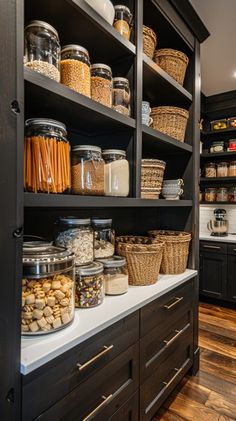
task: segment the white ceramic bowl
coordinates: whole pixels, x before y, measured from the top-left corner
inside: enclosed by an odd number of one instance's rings
[[[100,15],[111,25],[113,25],[115,14],[115,10],[113,5],[111,1],[109,0],[85,0],[90,6],[92,8]]]

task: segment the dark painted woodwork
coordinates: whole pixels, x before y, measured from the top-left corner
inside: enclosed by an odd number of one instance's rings
[[[137,421],[139,418],[139,393],[137,392],[110,418],[109,417],[109,421]]]
[[[227,294],[227,256],[219,253],[221,252],[215,252],[211,250],[204,251],[200,253],[200,294],[221,299],[226,298]]]
[[[200,251],[207,252],[212,252],[222,254],[227,254],[227,244],[225,243],[219,242],[215,241],[200,241]]]
[[[235,255],[228,255],[228,267],[227,276],[228,274],[227,283],[227,296],[228,300],[235,302],[236,302],[236,251],[235,253],[234,251]],[[236,244],[234,247],[234,250],[236,250]]]

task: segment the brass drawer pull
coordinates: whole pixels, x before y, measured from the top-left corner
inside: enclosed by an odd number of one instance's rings
[[[213,249],[221,250],[219,249],[222,249],[218,246],[204,245],[203,246],[204,248]]]
[[[114,345],[109,345],[111,346],[104,346],[102,351],[93,357],[85,363],[83,364],[77,363],[77,367],[79,368],[79,371],[81,371],[88,366],[107,353],[112,349],[113,349]]]
[[[168,310],[175,306],[176,305],[181,301],[182,301],[184,297],[175,297],[174,296],[175,300],[172,304],[168,305],[164,305],[164,309],[165,308]]]
[[[162,383],[166,386],[164,387],[167,388],[173,383],[176,378],[180,373],[182,371],[182,367],[178,369],[176,367],[175,369],[176,373],[175,374],[169,382],[164,382]]]
[[[105,406],[108,401],[112,398],[113,394],[110,394],[110,395],[106,397],[107,396],[102,396],[103,401],[87,416],[82,420],[84,421],[88,421],[94,417],[99,410],[104,406]]]
[[[184,329],[180,329],[182,330],[175,330],[175,334],[176,333],[169,341],[165,340],[163,341],[167,347],[177,339],[182,333]]]

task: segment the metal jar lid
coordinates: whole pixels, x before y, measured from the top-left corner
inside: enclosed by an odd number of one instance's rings
[[[107,149],[102,151],[102,155],[107,155],[112,154],[121,155],[125,157],[126,157],[126,151],[122,150],[114,149]]]
[[[129,80],[127,78],[119,77],[114,77],[113,80],[113,82],[120,82],[125,83],[129,85]]]
[[[112,70],[111,67],[108,66],[108,65],[100,63],[96,63],[91,65],[91,70],[98,69],[104,69],[108,71],[112,74]]]
[[[124,11],[128,13],[130,15],[132,15],[130,10],[127,6],[123,5],[116,5],[115,7],[114,5],[115,11]]]
[[[92,218],[91,220],[92,224],[97,225],[102,225],[107,224],[112,225],[112,219],[108,218],[107,219],[103,218]]]
[[[77,145],[73,147],[72,146],[72,150],[73,152],[82,151],[92,151],[101,153],[101,148],[97,146],[91,145]]]
[[[69,225],[89,225],[91,224],[91,220],[89,218],[79,219],[75,217],[71,216],[67,216],[69,217],[59,217],[58,221],[57,222],[62,224]]]
[[[66,128],[65,124],[61,123],[61,122],[56,120],[44,118],[32,118],[25,121],[25,127],[28,128],[34,126],[41,126],[45,125],[55,127],[60,129],[66,132]]]
[[[89,276],[99,274],[103,272],[103,264],[99,262],[90,263],[92,264],[76,267],[76,268],[75,272],[77,276]]]
[[[68,44],[70,45],[66,45],[61,48],[61,54],[67,51],[69,51],[74,50],[84,52],[88,57],[89,55],[89,53],[87,49],[79,45],[75,44]]]
[[[97,261],[102,263],[105,269],[106,268],[111,268],[122,267],[126,265],[126,260],[124,257],[118,256],[113,256],[113,257],[101,259],[102,258],[97,259]]]
[[[52,32],[59,38],[58,32],[57,31],[53,26],[46,22],[39,20],[32,20],[25,26],[25,30],[31,27],[38,26],[40,26]]]

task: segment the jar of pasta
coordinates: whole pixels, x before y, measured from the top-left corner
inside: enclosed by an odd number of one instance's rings
[[[206,188],[205,191],[205,201],[208,202],[215,202],[216,200],[216,189],[214,188]]]
[[[229,169],[228,176],[232,177],[236,177],[236,161],[231,161],[229,165]]]
[[[217,172],[216,171],[216,164],[214,163],[207,163],[205,166],[205,177],[208,178],[212,177],[216,177]]]
[[[125,294],[128,290],[128,275],[126,263],[126,258],[119,256],[114,256],[108,259],[98,259],[103,264],[104,268],[104,272],[105,292],[106,295],[118,295]]]
[[[221,162],[217,164],[217,177],[227,177],[228,175],[228,170],[229,166],[227,162]]]
[[[75,302],[76,307],[86,308],[93,307],[100,305],[103,301],[105,296],[104,286],[103,265],[99,262],[94,262],[91,264],[86,266],[82,266],[76,269],[76,273],[75,277],[76,281]]]
[[[130,40],[131,31],[132,27],[132,15],[129,8],[127,6],[123,5],[116,5],[115,8],[115,16],[114,23],[113,25],[117,32],[119,32],[125,39]]]
[[[110,67],[104,64],[93,64],[91,67],[91,98],[96,101],[108,107],[112,108],[112,71]]]

